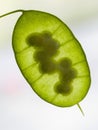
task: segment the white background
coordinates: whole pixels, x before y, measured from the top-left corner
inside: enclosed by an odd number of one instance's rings
[[[65,22],[69,27],[80,42],[86,54],[90,68],[91,72],[92,81],[90,89],[86,97],[80,104],[83,109],[85,116],[83,117],[80,111],[76,105],[72,107],[66,108],[60,108],[52,105],[44,101],[37,96],[25,80],[20,72],[19,68],[17,66],[14,56],[11,43],[12,36],[12,32],[15,24],[20,15],[20,13],[10,15],[0,19],[0,130],[93,130],[98,130],[98,56],[98,0],[6,0],[4,1],[0,0],[0,15],[18,9],[35,10],[39,10],[51,13],[55,15]]]

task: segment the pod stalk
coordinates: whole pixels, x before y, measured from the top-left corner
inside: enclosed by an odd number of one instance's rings
[[[20,12],[24,12],[24,10],[14,10],[16,11],[12,11],[2,15],[0,17],[1,18],[14,13]]]

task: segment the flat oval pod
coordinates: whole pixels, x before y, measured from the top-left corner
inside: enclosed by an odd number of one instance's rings
[[[23,11],[23,13],[18,20],[15,26],[12,39],[15,56],[18,65],[22,73],[34,91],[43,99],[48,102],[57,106],[66,107],[74,105],[79,103],[86,95],[89,89],[90,85],[90,73],[86,57],[82,48],[80,44],[76,39],[68,27],[59,19],[57,17],[47,13],[43,12],[30,10],[31,11]]]

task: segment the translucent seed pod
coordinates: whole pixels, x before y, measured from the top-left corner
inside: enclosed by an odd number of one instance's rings
[[[12,39],[12,44],[16,60],[19,67],[23,75],[32,88],[41,98],[50,103],[57,106],[64,107],[68,107],[77,104],[81,111],[82,111],[81,107],[80,107],[79,103],[86,95],[89,89],[91,80],[89,67],[87,61],[87,59],[83,50],[79,42],[65,23],[55,16],[51,14],[44,12],[31,10],[27,11],[22,10],[18,10],[1,16],[2,17],[15,12],[21,11],[22,13],[17,22],[14,29]]]

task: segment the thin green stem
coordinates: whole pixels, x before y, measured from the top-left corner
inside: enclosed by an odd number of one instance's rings
[[[78,103],[77,105],[81,112],[84,117],[84,113],[80,105]]]
[[[12,11],[8,13],[1,15],[0,18],[4,17],[11,14],[18,12],[24,12],[24,10],[14,10],[16,11]]]

